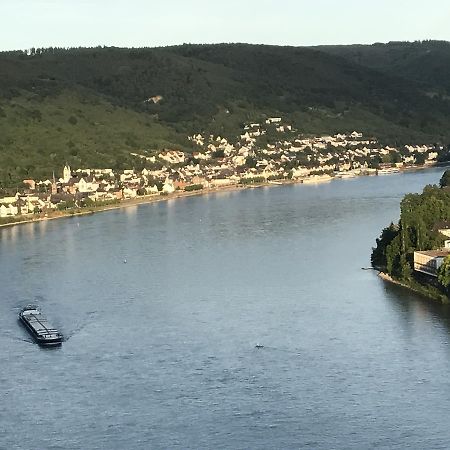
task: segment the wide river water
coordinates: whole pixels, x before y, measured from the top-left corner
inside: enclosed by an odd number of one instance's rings
[[[382,228],[399,217],[399,202],[406,192],[419,192],[427,184],[437,183],[444,169],[336,181],[318,185],[293,185],[219,193],[126,208],[87,216],[0,229],[0,449],[277,449],[450,448],[450,312],[404,289],[383,282],[374,271],[360,269],[370,265],[370,250]],[[21,307],[28,303],[38,303],[51,321],[68,337],[61,348],[48,350],[35,346],[16,318]]]

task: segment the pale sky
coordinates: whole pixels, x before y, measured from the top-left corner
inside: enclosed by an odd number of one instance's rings
[[[192,43],[240,42],[297,46],[306,45],[387,42],[393,40],[420,40],[429,39],[450,40],[450,0],[247,0],[165,0],[161,1],[145,0],[0,0],[0,50],[26,49],[32,47],[48,47],[95,46],[99,45],[128,47],[157,46]]]

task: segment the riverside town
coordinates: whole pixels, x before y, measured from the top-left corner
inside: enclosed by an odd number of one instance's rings
[[[106,1],[2,0],[0,40],[0,254],[1,404],[0,449],[251,449],[450,449],[450,429],[445,411],[450,411],[450,134],[450,2],[442,0],[360,2],[350,0],[318,2],[209,2],[120,0]]]
[[[124,200],[172,194],[178,191],[196,191],[268,183],[279,184],[283,182],[317,182],[330,181],[333,177],[346,178],[363,175],[392,173],[405,168],[435,164],[448,159],[448,149],[441,145],[406,145],[399,148],[381,145],[376,138],[365,138],[362,133],[355,131],[349,134],[339,134],[332,136],[304,136],[279,117],[269,117],[258,123],[245,124],[236,142],[230,142],[225,138],[219,136],[196,134],[188,138],[199,149],[190,154],[177,150],[167,150],[160,152],[140,152],[131,154],[144,167],[141,171],[131,168],[119,171],[107,168],[72,168],[66,163],[61,178],[52,176],[45,180],[24,179],[23,186],[9,196],[0,198],[0,219],[3,224],[47,217],[48,213],[56,211],[60,214],[82,208],[117,204]]]

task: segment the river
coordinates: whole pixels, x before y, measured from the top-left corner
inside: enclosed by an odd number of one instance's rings
[[[426,184],[437,183],[444,169],[333,181],[318,185],[286,185],[191,197],[99,213],[94,215],[16,226],[0,230],[0,449],[196,449],[219,448],[242,449],[309,448],[316,449],[407,448],[449,448],[450,430],[447,413],[450,409],[450,312],[402,288],[380,280],[374,271],[360,269],[369,266],[371,247],[384,226],[399,219],[399,202],[406,192],[419,192]],[[36,302],[67,338],[61,348],[48,350],[35,346],[16,319],[21,306]]]

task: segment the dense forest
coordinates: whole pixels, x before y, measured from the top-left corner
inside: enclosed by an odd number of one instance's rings
[[[450,94],[450,42],[442,41],[417,41],[415,42],[391,42],[387,44],[330,46],[321,46],[316,49],[341,57],[360,65],[381,71],[387,74],[395,75],[417,83],[432,97],[448,98]]]
[[[304,48],[238,44],[206,45],[185,45],[172,47],[131,49],[111,48],[36,49],[0,53],[0,183],[4,186],[13,185],[23,178],[47,176],[66,161],[75,167],[84,166],[131,167],[134,162],[129,153],[142,150],[151,155],[162,148],[177,148],[187,151],[193,150],[186,135],[196,132],[212,133],[235,139],[244,121],[257,120],[272,115],[282,115],[304,134],[314,134],[361,131],[391,145],[409,143],[450,143],[450,103],[447,83],[449,77],[427,75],[424,71],[446,73],[448,68],[441,54],[448,51],[448,44],[424,43],[425,48],[444,48],[439,52],[429,51],[427,58],[413,64],[410,56],[412,43],[399,43],[392,57],[391,45],[375,46],[376,54],[362,47],[355,58],[353,48]],[[394,59],[409,61],[402,70],[388,70]]]
[[[383,230],[380,236],[376,241],[376,246],[372,252],[371,260],[374,267],[390,275],[396,279],[414,287],[428,286],[429,279],[424,280],[413,272],[413,261],[414,251],[436,249],[442,247],[445,239],[438,231],[440,225],[450,223],[450,170],[446,170],[440,181],[440,186],[426,186],[421,194],[407,194],[401,202],[401,214],[398,224],[391,224]],[[448,296],[450,293],[450,258],[447,258],[440,270],[436,287]]]

